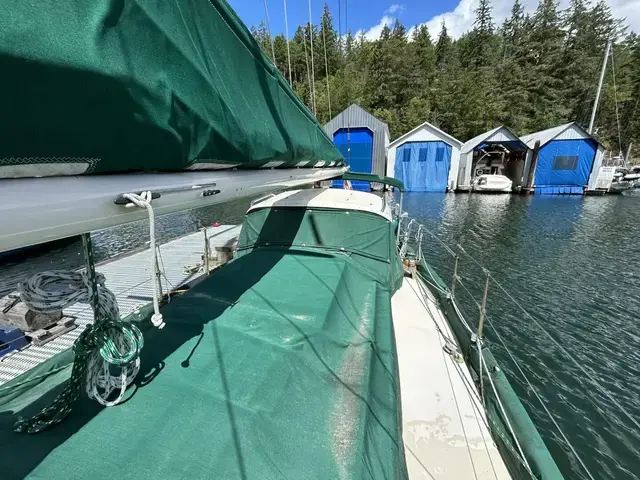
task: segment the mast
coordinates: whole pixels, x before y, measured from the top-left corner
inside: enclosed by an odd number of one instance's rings
[[[591,117],[588,129],[588,133],[591,135],[593,132],[593,128],[598,105],[600,97],[605,73],[609,54],[611,47],[611,39],[608,39],[607,42],[602,66],[600,74],[598,86],[592,110]]]
[[[628,146],[626,154],[624,158],[624,167],[627,168],[628,168],[630,158],[631,154],[632,143],[630,142]]]

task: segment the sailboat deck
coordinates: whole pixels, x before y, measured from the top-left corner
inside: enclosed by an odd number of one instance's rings
[[[455,479],[506,479],[510,477],[503,461],[490,435],[482,404],[468,369],[464,362],[459,362],[444,349],[446,344],[457,345],[452,332],[432,294],[413,278],[405,278],[402,286],[392,298],[392,309],[397,348],[401,392],[403,427],[403,436],[407,466],[410,478]]]
[[[113,291],[117,299],[121,315],[126,316],[152,301],[153,295],[150,267],[150,251],[147,249],[97,265],[97,271],[105,275],[107,287]],[[93,321],[92,309],[86,304],[76,304],[64,310],[65,315],[76,317],[77,328],[41,346],[30,345],[24,349],[0,358],[0,385],[1,385],[71,347],[85,327]],[[197,232],[176,239],[160,246],[161,260],[161,267],[164,271],[162,282],[163,293],[169,291],[194,278],[198,274],[186,271],[184,267],[201,263],[204,246],[204,237],[202,232]],[[223,225],[207,229],[211,248],[224,245],[231,239],[238,236],[241,226]]]

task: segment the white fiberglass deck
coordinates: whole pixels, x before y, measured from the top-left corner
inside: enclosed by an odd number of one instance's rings
[[[105,274],[106,286],[113,291],[117,299],[121,315],[126,316],[153,300],[153,288],[151,280],[151,251],[147,249],[142,251],[114,259],[96,266],[96,271]],[[64,314],[77,317],[77,328],[57,338],[42,346],[31,345],[22,350],[0,358],[0,385],[14,378],[72,346],[74,342],[87,325],[93,321],[92,309],[86,304],[79,303],[64,310]],[[194,278],[199,274],[185,271],[184,266],[202,263],[202,256],[204,249],[204,235],[201,231],[178,238],[159,247],[161,253],[160,266],[164,271],[162,282],[162,288],[165,293]],[[207,228],[211,247],[222,246],[239,234],[240,226],[223,226]]]
[[[444,350],[446,342],[457,346],[452,332],[435,299],[422,285],[412,278],[404,278],[403,285],[392,298],[392,308],[397,347],[402,404],[403,436],[407,466],[410,479],[508,479],[510,476],[492,439],[482,405],[468,369],[464,362],[460,363]]]

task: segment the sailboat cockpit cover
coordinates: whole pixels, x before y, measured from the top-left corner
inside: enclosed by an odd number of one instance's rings
[[[180,2],[121,0],[60,0],[52,3],[38,0],[6,0],[0,20],[0,92],[2,141],[0,145],[0,178],[140,171],[177,171],[185,169],[340,166],[344,160],[318,122],[261,49],[240,19],[224,0],[192,0]]]

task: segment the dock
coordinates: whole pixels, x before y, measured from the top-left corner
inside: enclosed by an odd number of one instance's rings
[[[146,249],[102,262],[96,266],[96,271],[104,274],[107,286],[116,296],[122,318],[128,315],[153,301],[153,285],[151,275],[151,252]],[[31,369],[37,365],[70,348],[86,326],[93,322],[93,312],[88,304],[79,303],[64,310],[64,316],[75,317],[76,328],[40,346],[31,345],[0,358],[0,386]],[[203,272],[196,267],[202,264],[205,238],[203,230],[183,236],[161,245],[159,259],[160,269],[163,273],[161,279],[163,293],[175,290],[181,285],[192,280]],[[239,235],[240,225],[221,225],[207,228],[206,232],[211,250],[226,245]]]

